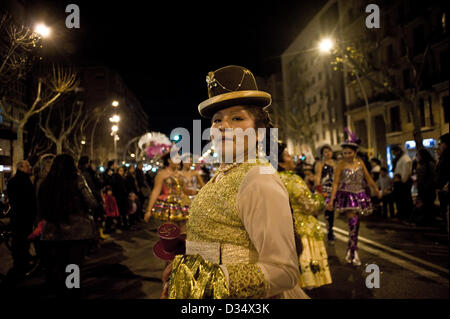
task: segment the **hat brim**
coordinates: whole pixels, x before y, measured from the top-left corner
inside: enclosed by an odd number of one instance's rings
[[[176,255],[183,254],[185,253],[185,248],[181,245],[173,252],[167,252],[164,248],[163,243],[160,239],[154,246],[153,248],[153,252],[155,256],[165,261],[172,261]]]
[[[253,105],[263,107],[268,107],[271,103],[271,96],[268,92],[253,90],[249,90],[245,91],[236,91],[228,93],[218,95],[208,99],[199,104],[198,109],[200,115],[206,118],[212,118],[215,112],[229,107],[241,105]]]

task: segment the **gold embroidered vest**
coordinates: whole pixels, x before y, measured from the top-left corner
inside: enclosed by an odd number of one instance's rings
[[[190,217],[186,227],[187,235],[187,241],[193,242],[214,243],[220,244],[220,251],[221,255],[232,247],[239,246],[245,249],[247,255],[247,262],[251,262],[257,260],[257,252],[249,237],[241,220],[238,215],[236,203],[236,199],[241,183],[251,168],[257,166],[261,166],[261,163],[242,163],[242,164],[223,175],[221,179],[214,181],[214,177],[204,186],[196,196],[190,208]],[[236,262],[244,262],[244,260],[236,260]]]

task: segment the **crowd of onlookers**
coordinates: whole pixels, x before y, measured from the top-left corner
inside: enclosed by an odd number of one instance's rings
[[[398,219],[407,224],[413,224],[427,226],[435,225],[440,221],[446,223],[448,229],[448,186],[449,182],[448,155],[449,134],[441,135],[439,146],[435,151],[423,148],[418,150],[413,159],[399,146],[395,145],[391,148],[393,156],[392,172],[389,172],[388,167],[377,158],[369,159],[365,153],[359,152],[358,156],[364,163],[382,193],[382,200],[372,195],[372,200],[374,207],[374,214],[387,219]],[[296,171],[305,181],[313,192],[315,185],[315,165],[322,159],[316,158],[314,163],[307,164],[304,156],[299,156]],[[334,158],[339,161],[340,153]]]

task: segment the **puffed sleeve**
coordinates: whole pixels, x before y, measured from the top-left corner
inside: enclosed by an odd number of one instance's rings
[[[249,236],[259,255],[259,261],[255,264],[242,264],[224,265],[227,276],[231,294],[238,298],[243,297],[251,298],[266,297],[277,295],[296,286],[300,276],[294,238],[294,229],[287,191],[276,173],[272,174],[262,174],[259,166],[251,169],[244,179],[238,192],[236,201],[238,213]],[[251,294],[252,289],[257,292],[256,296]]]
[[[323,206],[324,199],[318,194],[312,194],[307,185],[301,177],[292,173],[292,177],[287,179],[287,183],[286,187],[290,196],[291,205],[294,213],[301,213],[306,215],[310,215],[314,214],[320,210]]]

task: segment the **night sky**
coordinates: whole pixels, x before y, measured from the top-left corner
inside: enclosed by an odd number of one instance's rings
[[[105,65],[118,71],[126,83],[136,94],[149,116],[151,131],[160,131],[167,134],[176,127],[192,128],[192,119],[199,119],[197,107],[207,96],[205,77],[208,72],[229,64],[235,64],[247,67],[256,75],[268,75],[280,69],[279,57],[318,10],[325,4],[326,0],[304,1],[196,1],[159,1],[122,1],[118,2],[100,1],[33,1],[28,1],[28,15],[34,19],[46,21],[54,31],[53,38],[46,43],[44,55],[49,61],[54,58],[77,65]],[[81,29],[65,29],[65,8],[70,2],[80,6]],[[203,121],[205,126],[210,123]]]

